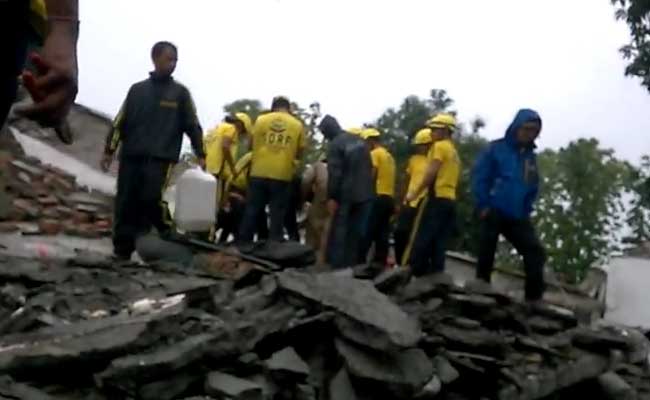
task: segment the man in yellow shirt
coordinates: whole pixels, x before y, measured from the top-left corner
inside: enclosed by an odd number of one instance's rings
[[[433,144],[429,153],[429,163],[423,182],[414,190],[409,192],[406,197],[407,203],[416,200],[425,189],[432,187],[420,208],[414,227],[414,239],[410,261],[410,265],[415,276],[419,276],[430,273],[444,273],[446,243],[455,228],[456,208],[456,193],[460,172],[460,161],[455,146],[450,138],[456,129],[455,116],[448,114],[438,114],[430,120],[427,124],[432,131]]]
[[[248,152],[239,159],[235,165],[235,173],[229,176],[226,195],[228,207],[224,207],[219,211],[218,226],[221,230],[219,238],[219,242],[225,243],[231,234],[237,242],[239,230],[243,217],[246,205],[246,201],[250,168],[251,166],[252,152]],[[262,213],[258,219],[257,230],[258,239],[264,239],[268,238],[268,229],[266,219],[266,214]]]
[[[410,202],[403,201],[407,193],[411,192],[416,190],[422,182],[429,164],[427,156],[433,141],[432,136],[432,131],[428,128],[424,128],[417,132],[413,140],[414,149],[414,153],[409,159],[406,171],[406,176],[401,197],[403,203],[401,207],[397,224],[394,233],[394,244],[396,263],[400,265],[404,265],[408,264],[408,260],[403,258],[413,226],[419,204],[426,194],[424,191],[414,200]]]
[[[219,185],[218,193],[222,195],[225,193],[225,185],[230,178],[236,178],[235,158],[237,154],[239,142],[242,136],[250,133],[252,126],[251,118],[245,113],[240,112],[226,117],[224,121],[206,135],[204,139],[204,143],[206,155],[206,171],[217,177]],[[218,199],[218,204],[220,207],[223,199]]]
[[[380,131],[371,128],[366,130],[362,133],[362,137],[366,140],[371,150],[371,158],[373,166],[376,183],[376,197],[373,203],[370,220],[368,222],[367,234],[362,240],[361,252],[360,256],[362,261],[366,260],[368,251],[374,242],[375,247],[373,261],[383,267],[386,263],[389,249],[390,219],[394,212],[395,180],[395,163],[394,159],[387,149],[380,142]]]
[[[272,102],[271,112],[259,116],[254,126],[252,136],[252,157],[247,204],[240,230],[240,241],[249,242],[253,240],[256,222],[268,203],[270,210],[270,240],[280,241],[284,239],[283,223],[291,195],[291,184],[295,171],[294,160],[300,159],[304,146],[304,127],[301,121],[290,113],[290,101],[284,97],[276,97]]]

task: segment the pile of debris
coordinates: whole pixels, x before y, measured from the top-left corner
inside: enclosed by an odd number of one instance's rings
[[[20,231],[24,234],[55,235],[62,233],[72,236],[88,238],[98,238],[109,235],[112,224],[112,203],[109,197],[98,193],[93,193],[77,184],[75,177],[56,167],[42,164],[40,160],[24,155],[18,143],[13,140],[14,146],[8,148],[4,146],[0,161],[4,185],[9,196],[0,207],[0,230],[4,232]]]
[[[303,400],[398,399],[540,399],[553,395],[561,399],[589,393],[596,398],[650,398],[647,338],[633,330],[580,327],[572,314],[546,306],[529,307],[500,293],[456,287],[436,277],[408,280],[407,270],[390,270],[371,280],[355,279],[349,271],[325,272],[306,268],[275,271],[221,254],[212,254],[211,263],[195,262],[190,268],[168,263],[148,265],[117,264],[93,254],[82,254],[66,263],[6,258],[0,263],[0,279],[5,283],[0,292],[0,398],[39,399],[299,399]],[[217,260],[229,266],[220,269]]]

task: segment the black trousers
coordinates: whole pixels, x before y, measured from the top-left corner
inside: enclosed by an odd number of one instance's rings
[[[30,36],[29,17],[29,1],[23,0],[11,0],[7,1],[0,1],[0,54],[2,54],[2,59],[0,62],[0,129],[1,129],[15,99],[17,87],[17,77],[20,73],[25,63],[29,34]]]
[[[174,163],[170,161],[152,158],[121,158],[119,166],[113,232],[113,238],[114,254],[123,257],[130,257],[135,248],[135,241],[137,236],[149,232],[153,226],[162,234],[169,231],[173,224],[167,205],[162,199],[163,192],[166,187],[169,174]]]
[[[403,260],[404,254],[409,241],[415,219],[418,211],[417,207],[405,206],[400,212],[394,234],[394,246],[396,261],[398,265],[408,264],[408,260]]]
[[[435,198],[429,197],[423,201],[420,207],[423,207],[418,226],[412,228],[417,230],[411,253],[410,263],[414,276],[420,276],[431,273],[445,272],[445,256],[447,241],[454,231],[455,227],[456,211],[456,202],[452,200],[441,198]]]
[[[369,221],[367,234],[362,239],[361,252],[360,257],[364,262],[367,258],[367,255],[373,242],[375,246],[373,261],[382,265],[386,264],[389,248],[390,224],[390,220],[394,210],[394,202],[393,197],[385,195],[380,195],[375,198],[373,203]]]
[[[366,231],[366,227],[372,208],[372,201],[358,203],[352,203],[344,202],[340,203],[337,211],[331,222],[326,252],[326,262],[335,269],[339,269],[353,266],[359,264],[359,259],[361,240]]]
[[[243,219],[240,231],[239,240],[245,242],[252,242],[253,238],[260,216],[264,212],[266,205],[269,205],[270,213],[270,240],[281,241],[284,239],[284,231],[283,227],[289,201],[290,197],[290,182],[264,178],[258,178],[250,177],[249,182],[248,195]]]
[[[499,235],[503,235],[513,246],[523,258],[526,276],[525,289],[526,300],[538,300],[542,298],[545,289],[544,276],[544,265],[546,261],[546,253],[529,219],[517,220],[508,218],[495,211],[491,211],[488,216],[480,221],[480,244],[477,271],[477,278],[490,282],[493,269],[495,256]]]
[[[284,224],[288,236],[290,240],[300,242],[300,237],[297,219],[297,211],[299,210],[301,203],[301,177],[295,177],[291,183],[291,190],[289,204],[285,217]]]
[[[219,213],[217,229],[221,229],[219,240],[219,242],[223,243],[227,242],[229,236],[232,234],[236,242],[239,238],[239,232],[243,218],[246,206],[246,202],[236,198],[230,198],[230,211],[228,212],[221,210]],[[267,216],[265,212],[262,212],[259,217],[257,224],[257,236],[258,240],[264,240],[268,238],[268,231]]]

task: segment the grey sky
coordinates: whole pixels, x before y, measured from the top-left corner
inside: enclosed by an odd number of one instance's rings
[[[625,63],[616,50],[629,40],[625,24],[615,21],[610,0],[290,0],[86,0],[81,2],[80,91],[78,101],[114,115],[131,84],[146,77],[151,68],[149,49],[156,40],[171,40],[179,46],[179,64],[175,77],[191,89],[205,130],[222,119],[222,105],[239,98],[258,98],[267,105],[275,94],[285,94],[305,106],[318,99],[323,111],[337,116],[346,128],[376,119],[386,107],[396,106],[409,94],[426,96],[431,88],[445,88],[455,100],[462,121],[479,114],[487,120],[486,137],[500,137],[517,109],[528,106],[539,110],[545,123],[540,146],[559,147],[578,137],[595,137],[631,162],[650,152],[647,136],[650,131],[650,95],[633,79],[623,77]]]

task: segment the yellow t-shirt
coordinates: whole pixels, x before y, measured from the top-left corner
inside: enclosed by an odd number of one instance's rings
[[[395,181],[395,161],[391,154],[383,147],[379,146],[371,151],[371,158],[373,166],[377,170],[376,185],[376,189],[377,195],[386,195],[394,197]]]
[[[230,147],[230,151],[234,160],[236,158],[238,145],[238,133],[235,125],[225,122],[219,125],[205,136],[204,141],[206,156],[206,168],[209,173],[226,177],[230,176],[230,172],[228,168],[226,168],[222,145],[224,137],[232,140],[232,144]]]
[[[248,152],[239,159],[235,165],[235,169],[238,173],[237,178],[233,180],[230,176],[229,181],[232,186],[240,190],[245,191],[247,190],[248,182],[248,170],[247,170],[250,166],[252,156],[252,152]]]
[[[410,178],[409,180],[407,193],[413,193],[421,184],[425,176],[429,163],[426,155],[412,155],[409,160],[406,171]],[[416,208],[421,199],[425,197],[426,191],[423,190],[417,198],[409,203],[409,206]]]
[[[285,181],[291,181],[295,171],[295,160],[298,152],[304,147],[304,126],[300,121],[289,113],[281,112],[271,112],[258,117],[253,129],[252,142],[252,158],[251,177],[273,179]]]
[[[441,162],[436,178],[434,188],[436,197],[456,200],[456,190],[458,183],[460,172],[460,160],[455,146],[451,140],[446,139],[434,143],[429,153],[428,157],[430,161],[437,160]]]

